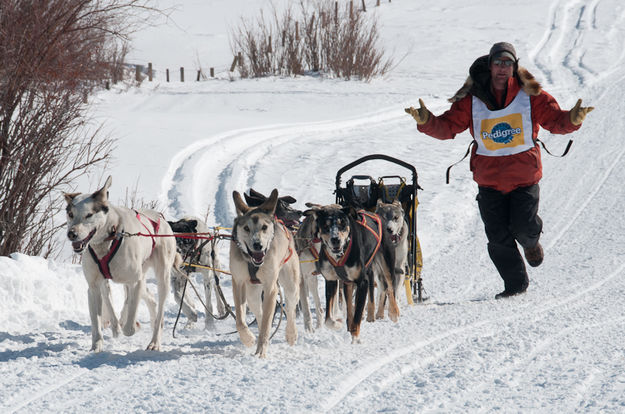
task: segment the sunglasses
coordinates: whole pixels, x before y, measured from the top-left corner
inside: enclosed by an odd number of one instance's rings
[[[509,67],[513,65],[514,65],[515,62],[511,60],[494,59],[492,62],[494,65],[499,66],[504,66]]]

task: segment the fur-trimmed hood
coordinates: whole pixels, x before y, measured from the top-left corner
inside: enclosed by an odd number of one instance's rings
[[[471,66],[469,72],[469,76],[462,87],[448,101],[452,103],[464,98],[468,94],[475,96],[484,102],[491,108],[496,107],[494,98],[490,90],[490,70],[488,64],[488,55],[478,58]],[[540,94],[542,90],[541,85],[527,69],[517,66],[513,76],[515,77],[521,89],[530,96],[535,96]]]

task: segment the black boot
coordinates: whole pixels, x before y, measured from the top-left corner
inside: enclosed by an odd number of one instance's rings
[[[498,271],[504,282],[505,287],[504,291],[496,295],[496,299],[504,298],[516,295],[525,292],[529,284],[529,280],[523,259],[515,245],[514,248],[489,242],[488,247],[489,254]]]

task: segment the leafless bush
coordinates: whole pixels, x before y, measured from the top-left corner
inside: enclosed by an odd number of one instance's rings
[[[383,51],[379,50],[377,44],[379,36],[375,17],[353,10],[348,2],[339,8],[333,0],[319,0],[315,1],[301,0],[296,14],[291,7],[287,7],[280,16],[274,7],[271,19],[267,20],[262,12],[257,20],[253,22],[242,21],[231,35],[231,48],[234,54],[241,52],[244,57],[238,66],[241,77],[259,77],[271,75],[298,75],[306,73],[319,73],[347,79],[356,78],[367,80],[385,73],[390,69],[392,63],[390,59],[385,59]]]
[[[68,190],[73,180],[109,158],[114,143],[109,137],[101,137],[99,129],[93,126],[84,115],[85,98],[95,85],[100,85],[109,75],[110,46],[114,39],[122,39],[140,24],[138,13],[148,11],[147,1],[125,0],[41,0],[35,1],[1,0],[0,13],[0,126],[0,256],[19,251],[27,254],[48,256],[55,253],[54,234],[59,228],[54,219],[62,209],[61,190]]]

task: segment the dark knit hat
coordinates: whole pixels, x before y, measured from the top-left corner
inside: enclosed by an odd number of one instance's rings
[[[509,58],[516,62],[517,62],[516,53],[515,49],[512,44],[505,42],[500,42],[494,44],[491,48],[489,54],[489,64],[493,59],[504,56]]]

